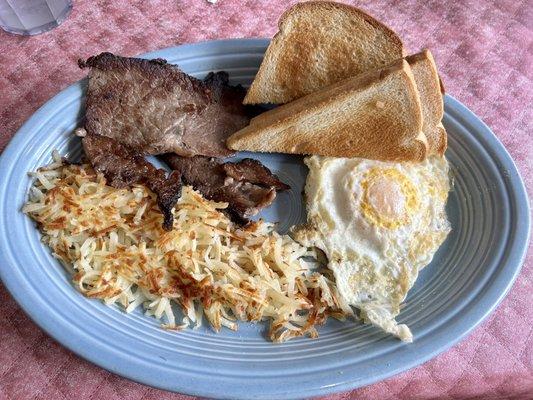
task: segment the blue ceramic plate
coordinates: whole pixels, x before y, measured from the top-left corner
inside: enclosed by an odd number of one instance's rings
[[[315,340],[300,338],[279,346],[265,340],[266,324],[242,324],[238,332],[224,331],[217,335],[208,328],[174,333],[161,330],[156,321],[137,312],[129,315],[82,296],[71,285],[69,277],[39,239],[39,234],[31,221],[20,212],[31,183],[26,172],[50,162],[52,149],[74,157],[80,153],[79,142],[70,134],[83,114],[84,82],[79,82],[59,93],[34,114],[19,131],[1,157],[0,208],[1,278],[15,299],[41,328],[72,351],[106,369],[139,382],[177,392],[220,398],[260,398],[264,399],[306,397],[351,389],[375,382],[415,366],[435,356],[461,339],[492,311],[510,288],[520,269],[528,240],[530,214],[524,186],[511,158],[492,132],[474,114],[452,97],[446,95],[444,123],[449,133],[448,156],[456,183],[447,207],[453,230],[430,266],[424,269],[398,320],[411,326],[415,338],[414,344],[405,344],[370,327],[353,322],[330,322],[319,330],[320,338]],[[201,77],[212,70],[227,70],[235,83],[249,84],[254,76],[268,44],[268,40],[228,40],[181,46],[146,54],[148,58],[161,57],[181,66],[186,72]],[[264,215],[268,220],[281,222],[281,230],[304,219],[301,193],[307,171],[298,157],[256,154],[258,158],[292,185],[292,191],[281,195],[275,205]]]

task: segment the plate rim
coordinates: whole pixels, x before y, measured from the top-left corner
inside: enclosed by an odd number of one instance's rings
[[[464,105],[450,95],[446,95],[445,100],[446,106],[454,110],[454,115],[463,119],[464,124],[471,126],[477,131],[483,132],[483,138],[488,145],[485,149],[498,158],[502,165],[510,174],[505,186],[507,193],[512,192],[515,202],[515,220],[516,226],[511,247],[512,252],[506,259],[506,267],[512,274],[500,279],[497,285],[492,285],[482,299],[489,307],[478,306],[465,312],[474,316],[467,328],[462,327],[452,339],[441,338],[438,346],[421,357],[415,357],[398,367],[384,370],[363,382],[356,382],[352,379],[333,384],[270,395],[266,398],[291,398],[305,396],[315,396],[348,390],[371,384],[412,368],[425,362],[446,350],[464,338],[486,318],[499,304],[509,291],[521,270],[528,248],[531,219],[529,201],[523,180],[513,160],[504,146],[486,124]],[[74,353],[86,360],[109,371],[141,383],[164,390],[176,391],[192,395],[225,398],[243,397],[243,393],[221,393],[201,387],[176,387],[158,383],[148,374],[139,374],[124,372],[117,363],[97,352],[93,353],[65,337],[65,333],[53,328],[47,318],[46,313],[40,314],[33,308],[29,297],[24,298],[23,287],[17,285],[17,278],[8,268],[10,263],[2,252],[0,258],[4,267],[0,269],[0,278],[11,295],[29,317],[50,336]],[[23,140],[25,131],[32,130],[33,124],[55,108],[54,101],[57,97],[74,90],[78,90],[84,79],[70,85],[47,101],[22,125],[9,142],[0,157],[0,170],[9,165],[9,161],[16,151],[19,142]],[[265,49],[271,39],[225,39],[207,41],[165,48],[140,55],[140,57],[150,58],[165,57],[165,52],[178,48],[183,51],[193,48],[233,47],[240,50],[244,47],[251,49]]]

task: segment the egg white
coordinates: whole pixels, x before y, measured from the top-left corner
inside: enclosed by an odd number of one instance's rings
[[[406,341],[412,341],[412,334],[407,326],[397,324],[395,318],[400,311],[400,305],[417,278],[419,270],[430,263],[435,253],[450,231],[450,225],[445,214],[445,206],[450,186],[448,162],[444,157],[433,157],[421,163],[394,163],[363,159],[332,158],[314,156],[306,158],[305,163],[310,168],[305,190],[309,223],[295,229],[293,233],[296,240],[307,246],[316,246],[326,254],[329,268],[333,270],[340,293],[350,304],[360,309],[363,319]]]

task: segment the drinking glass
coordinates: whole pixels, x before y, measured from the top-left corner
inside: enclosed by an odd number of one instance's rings
[[[69,14],[72,8],[72,0],[0,0],[0,27],[6,31],[11,33],[23,35],[34,35],[45,32],[56,27],[62,23]]]

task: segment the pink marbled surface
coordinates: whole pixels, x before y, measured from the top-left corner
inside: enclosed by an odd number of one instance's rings
[[[219,38],[266,37],[275,34],[277,17],[292,1],[240,1],[220,0],[214,5],[204,0],[178,1],[75,0],[73,13],[65,23],[53,31],[34,37],[19,37],[0,32],[0,151],[24,121],[49,98],[84,75],[76,66],[76,60],[104,50],[128,56],[178,44]],[[451,1],[433,0],[352,1],[395,29],[413,52],[425,46],[432,49],[449,93],[467,105],[491,127],[515,160],[524,179],[530,196],[533,192],[533,90],[533,3],[529,0]],[[533,394],[533,256],[531,246],[523,269],[510,293],[494,313],[465,340],[434,359],[416,368],[374,385],[328,397],[335,399],[532,399]],[[77,357],[43,333],[23,312],[0,283],[0,399],[193,399],[187,396],[165,392],[132,382],[101,369]]]

